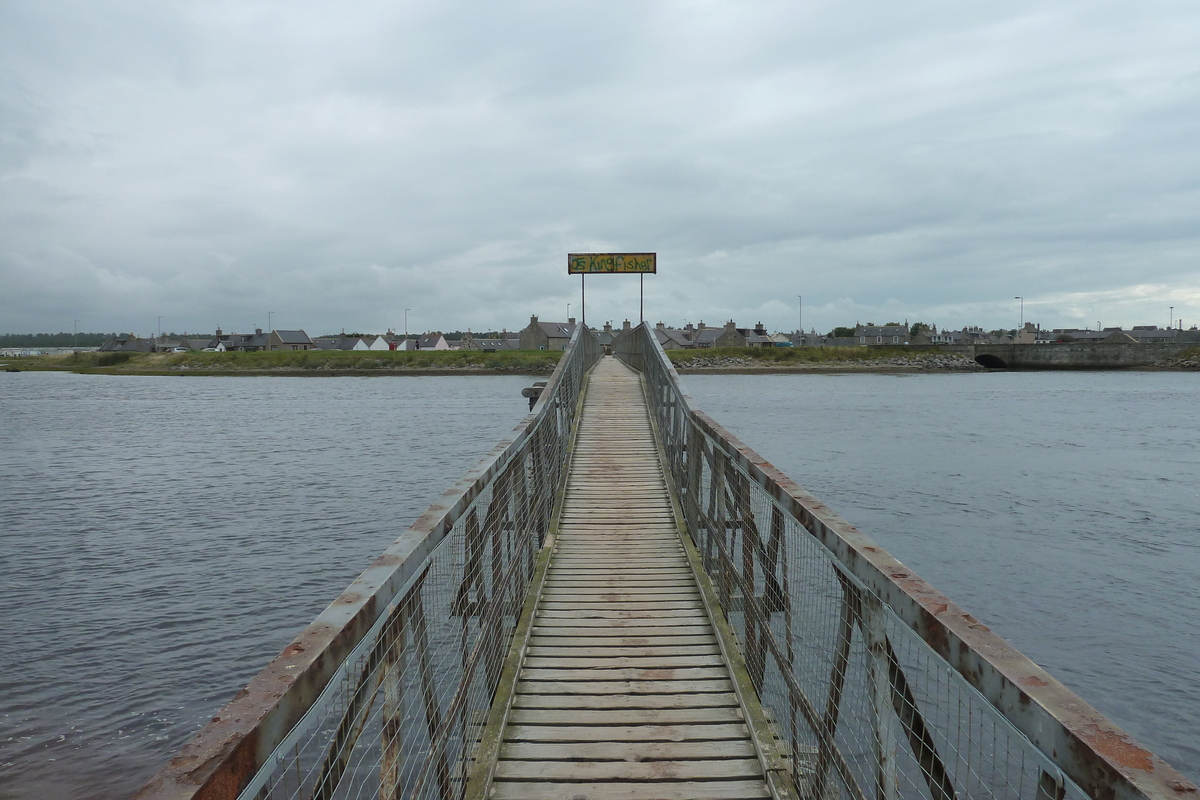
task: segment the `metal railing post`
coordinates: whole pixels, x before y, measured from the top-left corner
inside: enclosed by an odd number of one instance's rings
[[[863,615],[862,626],[865,637],[868,656],[868,687],[871,706],[873,725],[877,796],[878,800],[896,800],[898,789],[894,719],[891,700],[890,664],[887,654],[885,616],[881,605],[876,598],[868,597],[862,599],[860,606]]]

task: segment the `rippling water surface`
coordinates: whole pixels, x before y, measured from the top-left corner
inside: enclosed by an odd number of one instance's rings
[[[117,798],[130,796],[176,749],[286,644],[441,493],[511,430],[529,409],[519,393],[528,377],[225,378],[123,377],[0,372],[0,600],[5,630],[0,639],[0,798]]]
[[[444,490],[514,427],[528,408],[518,394],[529,378],[153,378],[0,372],[0,605],[6,621],[0,643],[0,798],[127,797]],[[686,376],[696,404],[1190,776],[1200,778],[1200,381],[1195,374],[1006,373],[908,376]]]
[[[1200,373],[1043,372],[929,375],[684,376],[695,404],[949,596],[1192,779],[1200,781]]]

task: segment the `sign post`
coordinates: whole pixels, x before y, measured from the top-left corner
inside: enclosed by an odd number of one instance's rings
[[[581,319],[586,325],[586,309],[585,280],[587,274],[639,274],[640,282],[639,313],[639,325],[644,319],[644,273],[656,274],[656,253],[569,253],[568,258],[568,274],[581,274]]]

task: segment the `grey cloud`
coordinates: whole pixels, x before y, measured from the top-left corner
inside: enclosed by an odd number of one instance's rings
[[[835,314],[943,316],[942,324],[1006,325],[1011,296],[1044,297],[1047,312],[1152,320],[1171,299],[1196,297],[1200,160],[1197,154],[1200,12],[1185,2],[968,5],[940,1],[894,4],[660,2],[480,4],[363,2],[333,9],[324,3],[182,3],[157,6],[110,0],[59,4],[9,3],[0,8],[0,241],[0,329],[45,331],[82,316],[98,329],[143,328],[160,313],[193,330],[236,319],[265,321],[267,307],[312,330],[395,326],[404,307],[419,308],[420,327],[519,327],[531,313],[558,317],[579,291],[561,263],[570,249],[657,249],[662,270],[646,287],[655,318],[775,315],[771,327],[791,327],[795,294],[804,293],[818,328],[848,322]],[[636,286],[628,280],[589,283],[589,309],[617,319],[636,311]],[[1160,296],[1112,293],[1140,283],[1160,287]]]

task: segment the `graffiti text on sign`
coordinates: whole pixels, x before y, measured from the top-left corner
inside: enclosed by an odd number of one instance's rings
[[[568,255],[568,274],[627,273],[656,273],[656,253],[573,253]]]

